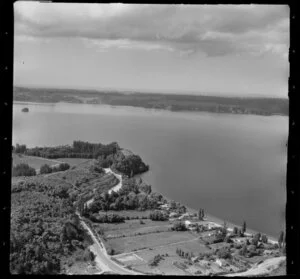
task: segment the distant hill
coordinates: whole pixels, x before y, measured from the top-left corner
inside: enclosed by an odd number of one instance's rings
[[[272,98],[244,97],[246,98],[193,95],[162,94],[154,93],[133,93],[129,94],[111,90],[111,91],[82,90],[66,89],[34,88],[14,87],[14,101],[42,102],[51,103],[62,102],[96,104],[105,104],[117,106],[130,106],[147,108],[162,109],[173,111],[202,111],[218,113],[248,114],[265,115],[288,115],[289,107],[288,99],[278,98]]]

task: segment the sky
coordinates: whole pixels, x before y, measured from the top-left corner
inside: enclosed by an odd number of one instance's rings
[[[164,5],[126,4],[91,4],[47,3],[20,1],[14,3],[14,86],[90,89],[111,89],[131,91],[206,95],[280,97],[287,98],[289,69],[288,55],[289,49],[289,7],[285,5]]]

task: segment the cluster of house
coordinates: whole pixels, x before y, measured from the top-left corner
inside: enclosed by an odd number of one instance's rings
[[[159,205],[159,209],[163,210],[168,213],[170,222],[171,221],[183,221],[187,229],[192,230],[196,230],[198,226],[201,230],[202,231],[209,231],[214,230],[222,226],[215,223],[206,221],[205,219],[201,221],[198,218],[197,214],[188,212],[180,214],[170,208],[170,204],[166,203],[164,203]]]

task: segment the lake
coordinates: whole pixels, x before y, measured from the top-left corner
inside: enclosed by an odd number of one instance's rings
[[[202,208],[212,215],[239,225],[245,220],[249,228],[278,237],[280,231],[285,229],[286,181],[286,144],[288,133],[288,117],[280,116],[265,116],[183,112],[175,112],[127,107],[113,107],[106,105],[68,104],[64,103],[50,104],[17,104],[13,105],[13,143],[25,144],[29,147],[72,144],[73,140],[107,143],[117,141],[121,147],[129,149],[141,156],[145,163],[150,164],[150,171],[143,176],[155,190],[170,198],[183,203],[192,208]],[[28,113],[20,112],[24,106],[30,108]]]

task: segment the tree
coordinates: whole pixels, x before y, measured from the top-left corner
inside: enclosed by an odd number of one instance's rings
[[[247,250],[247,246],[245,243],[241,249],[240,248],[239,254],[243,256],[247,256],[246,255],[248,251]]]
[[[231,258],[231,254],[228,248],[224,247],[222,248],[217,252],[217,256],[220,258],[226,259]]]
[[[242,228],[242,233],[244,234],[246,231],[246,223],[244,220]]]
[[[221,234],[223,238],[225,238],[227,234],[227,224],[224,220],[223,226],[221,230]]]
[[[22,145],[16,144],[15,150],[14,148],[15,153],[21,153],[21,154],[25,153],[27,149],[26,145]]]
[[[260,241],[261,235],[260,233],[256,233],[253,238],[252,240],[252,244],[256,246],[257,246],[259,241]]]
[[[283,244],[284,238],[284,233],[285,232],[281,231],[279,236],[278,241],[279,248],[281,248]]]
[[[18,176],[35,176],[36,174],[36,173],[35,169],[31,167],[27,164],[22,163],[13,167],[12,171],[12,175],[13,177]]]
[[[172,229],[172,230],[179,231],[183,231],[187,230],[187,229],[184,223],[180,221],[175,223],[174,222]]]
[[[45,174],[52,173],[52,168],[47,164],[45,164],[41,166],[40,169],[40,174]]]
[[[239,228],[237,233],[238,237],[242,237],[243,236],[242,229]]]
[[[167,215],[163,212],[159,210],[156,210],[154,211],[149,214],[149,218],[154,221],[164,221],[168,219]]]
[[[204,209],[200,208],[198,214],[198,218],[199,220],[203,220],[204,218]]]
[[[261,239],[263,243],[268,243],[268,239],[266,235],[265,234],[261,236]]]
[[[200,231],[200,227],[198,223],[196,223],[196,232],[199,233]]]
[[[233,228],[233,233],[234,235],[238,235],[238,228],[236,227]]]

